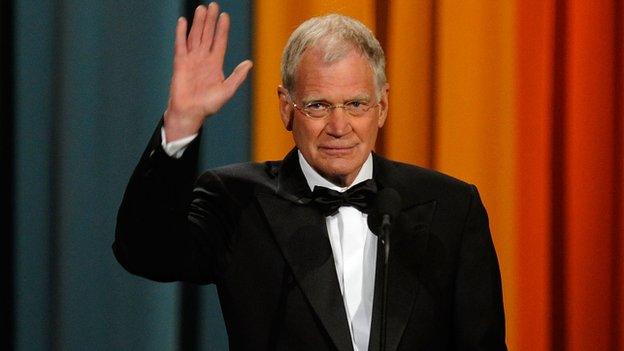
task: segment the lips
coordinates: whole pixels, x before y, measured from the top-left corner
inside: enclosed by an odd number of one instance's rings
[[[320,151],[326,154],[336,156],[345,155],[350,153],[355,149],[355,145],[351,146],[320,146],[318,147]]]

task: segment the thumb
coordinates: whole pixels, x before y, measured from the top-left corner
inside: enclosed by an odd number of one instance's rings
[[[233,71],[230,75],[223,83],[226,93],[228,97],[232,97],[236,91],[244,81],[253,65],[252,60],[245,60],[238,65]]]

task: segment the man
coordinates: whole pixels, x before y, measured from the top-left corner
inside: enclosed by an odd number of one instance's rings
[[[294,31],[285,49],[282,64],[282,85],[277,88],[281,118],[286,129],[292,132],[296,147],[280,162],[240,164],[208,171],[193,184],[193,173],[197,161],[199,132],[205,118],[217,112],[235,92],[251,68],[251,61],[243,61],[226,80],[221,72],[230,18],[213,3],[197,8],[191,30],[186,38],[186,21],[180,18],[176,31],[174,67],[168,106],[160,125],[130,180],[119,214],[114,251],[118,260],[128,271],[158,281],[186,281],[217,284],[231,350],[378,350],[380,341],[382,275],[380,242],[366,224],[371,207],[365,203],[335,203],[340,192],[361,200],[374,199],[375,190],[393,188],[401,195],[401,210],[394,220],[388,272],[386,350],[505,350],[503,312],[499,269],[488,227],[487,216],[474,186],[435,172],[387,160],[372,153],[379,128],[383,126],[387,114],[389,86],[384,74],[384,56],[380,45],[368,29],[355,20],[337,14],[310,19]]]

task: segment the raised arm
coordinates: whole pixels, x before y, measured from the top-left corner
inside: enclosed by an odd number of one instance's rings
[[[229,15],[225,13],[219,13],[219,6],[213,2],[206,7],[202,5],[197,7],[190,31],[187,38],[187,20],[183,17],[179,18],[176,28],[174,50],[173,71],[167,108],[164,114],[164,127],[168,142],[176,140],[197,133],[206,118],[216,113],[233,95],[245,79],[253,63],[249,60],[242,61],[226,79],[223,70],[223,63],[227,46],[230,23]]]
[[[218,204],[215,211],[203,211],[203,221],[210,230],[204,231],[188,219],[199,150],[197,139],[190,143],[181,157],[170,157],[162,148],[161,132],[158,126],[131,177],[118,212],[115,240],[113,247],[116,258],[129,272],[158,281],[170,281],[181,280],[202,283],[213,282],[217,269],[218,255],[222,253],[227,230],[223,224],[228,215],[226,198],[217,195],[218,191],[206,192],[215,196],[205,196],[205,205],[213,201]],[[179,19],[176,29],[174,64],[168,105],[164,117],[164,125],[167,142],[174,141],[198,132],[205,118],[217,112],[233,95],[245,78],[252,65],[250,60],[242,62],[227,79],[223,78],[223,62],[228,39],[229,17],[224,13],[220,14],[217,3],[212,3],[208,6],[199,6],[196,10],[192,27],[187,38],[187,21],[183,18]]]

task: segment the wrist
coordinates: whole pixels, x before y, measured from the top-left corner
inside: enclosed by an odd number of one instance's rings
[[[189,118],[185,118],[174,113],[167,109],[164,114],[164,120],[163,127],[167,137],[166,143],[172,142],[186,137],[188,137],[198,133],[201,127],[201,124],[198,124]]]

